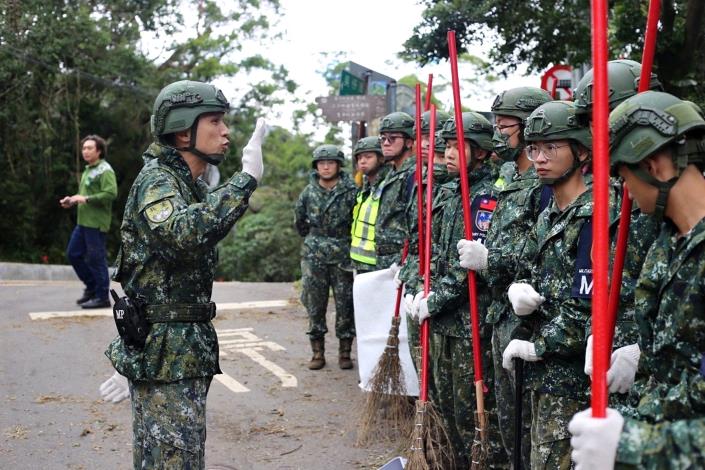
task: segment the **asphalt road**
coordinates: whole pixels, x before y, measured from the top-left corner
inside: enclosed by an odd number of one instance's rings
[[[331,332],[327,337],[327,366],[320,371],[310,371],[305,367],[310,357],[306,315],[293,285],[281,283],[215,283],[214,300],[221,306],[214,322],[221,342],[221,367],[226,374],[213,381],[208,398],[206,460],[208,469],[336,469],[377,468],[397,454],[392,444],[377,443],[365,448],[355,447],[356,424],[363,397],[357,386],[358,370],[342,371],[337,366],[337,341]],[[108,310],[97,316],[86,316],[73,302],[81,293],[81,283],[66,281],[0,281],[0,398],[3,407],[0,416],[0,468],[45,469],[131,469],[131,411],[128,399],[116,405],[101,401],[97,387],[114,372],[103,352],[117,332]],[[241,305],[248,301],[270,301],[266,304]],[[329,327],[334,324],[329,312]]]

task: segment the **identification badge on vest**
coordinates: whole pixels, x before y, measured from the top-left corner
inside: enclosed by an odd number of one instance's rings
[[[592,220],[588,219],[584,224],[580,231],[578,239],[577,252],[574,278],[570,296],[574,298],[591,299],[593,284],[593,274],[591,254],[592,250]]]
[[[472,226],[473,239],[481,242],[484,244],[493,214],[497,204],[497,199],[489,196],[482,196],[475,199],[472,204],[471,211],[473,218],[473,228]]]

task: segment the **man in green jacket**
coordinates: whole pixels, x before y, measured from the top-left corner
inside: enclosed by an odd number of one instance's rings
[[[87,164],[80,181],[78,194],[61,198],[60,205],[66,209],[78,205],[78,217],[77,224],[72,233],[67,249],[67,256],[80,280],[85,284],[84,294],[76,302],[84,308],[101,308],[110,306],[108,295],[109,285],[105,238],[110,226],[112,201],[117,197],[117,187],[115,174],[109,163],[105,161],[107,146],[105,140],[97,135],[88,135],[81,141],[83,158]]]

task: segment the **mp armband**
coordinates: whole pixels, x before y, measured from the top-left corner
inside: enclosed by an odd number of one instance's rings
[[[150,325],[146,319],[145,304],[138,299],[132,299],[126,296],[121,297],[111,288],[110,293],[114,300],[113,311],[114,320],[119,334],[125,344],[129,347],[137,349],[143,349],[150,330]]]

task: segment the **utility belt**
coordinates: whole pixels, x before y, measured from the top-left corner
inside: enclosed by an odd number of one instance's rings
[[[350,238],[350,229],[333,228],[311,227],[309,233],[311,235],[318,236],[322,236],[334,238]]]
[[[143,349],[152,324],[156,323],[179,322],[204,322],[212,320],[216,314],[216,306],[214,302],[203,304],[162,304],[148,305],[140,298],[133,299],[127,296],[119,297],[115,291],[111,289],[111,294],[114,300],[113,315],[119,334],[127,346],[136,349]]]
[[[440,260],[437,260],[435,268],[436,268],[436,275],[437,277],[441,277],[445,276],[448,272],[449,268],[449,264],[448,260],[442,259],[438,259]]]
[[[213,301],[206,304],[159,304],[146,306],[145,311],[145,316],[148,323],[185,322],[203,322],[212,320],[216,315],[216,305]]]

